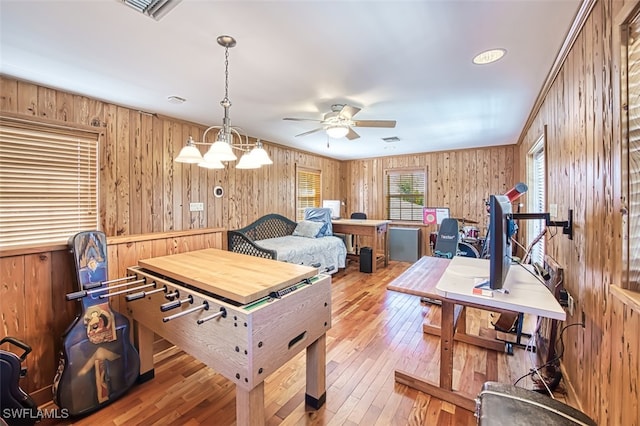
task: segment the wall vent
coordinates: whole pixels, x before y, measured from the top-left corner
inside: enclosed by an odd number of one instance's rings
[[[183,0],[117,0],[121,2],[143,14],[152,18],[157,21],[158,21]]]
[[[392,136],[394,137],[390,137],[382,138],[383,141],[388,142],[396,142],[400,141],[400,138],[396,136]]]

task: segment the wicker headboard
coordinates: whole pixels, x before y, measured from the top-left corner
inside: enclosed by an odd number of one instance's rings
[[[266,258],[275,259],[276,255],[275,251],[265,249],[255,244],[255,241],[291,235],[297,226],[297,223],[279,214],[272,213],[264,216],[247,226],[236,230],[231,230],[227,232],[228,240],[228,250],[231,251]]]

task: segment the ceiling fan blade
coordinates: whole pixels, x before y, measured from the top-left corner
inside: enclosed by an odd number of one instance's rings
[[[360,120],[358,121],[354,121],[352,125],[356,127],[374,127],[389,128],[393,128],[397,125],[395,120]]]
[[[321,127],[319,128],[314,129],[310,131],[308,131],[294,136],[297,137],[304,136],[320,131],[325,129]]]
[[[339,116],[350,120],[356,114],[362,109],[348,105],[345,105],[342,109],[339,114]]]
[[[321,122],[322,120],[315,119],[299,118],[283,118],[283,120],[296,121],[306,121],[317,122]]]
[[[345,137],[350,140],[354,140],[355,139],[360,138],[360,135],[355,132],[352,128],[349,128],[349,131]]]

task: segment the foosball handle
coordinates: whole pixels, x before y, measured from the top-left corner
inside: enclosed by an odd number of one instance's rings
[[[66,294],[66,300],[69,301],[79,299],[84,297],[88,294],[87,290],[82,290],[80,291],[74,292]]]
[[[193,297],[190,295],[184,299],[180,300],[176,300],[165,303],[160,306],[160,311],[165,312],[179,307],[184,303],[193,303]]]
[[[138,300],[152,294],[164,291],[165,292],[167,291],[167,287],[163,286],[162,288],[154,289],[156,290],[146,291],[142,291],[137,293],[133,293],[125,296],[126,301],[128,302],[136,300]]]

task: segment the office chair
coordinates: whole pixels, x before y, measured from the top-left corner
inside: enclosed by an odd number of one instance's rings
[[[435,246],[434,255],[437,257],[442,257],[450,259],[456,255],[458,246],[459,233],[458,220],[450,218],[445,218],[441,222]]]
[[[350,217],[350,219],[355,219],[364,220],[368,219],[366,213],[360,212],[353,212]],[[354,252],[355,254],[359,254],[360,245],[359,236],[356,236],[355,241],[355,245],[353,242],[352,244],[354,247]],[[354,240],[353,235],[349,235],[349,237],[352,241]]]

